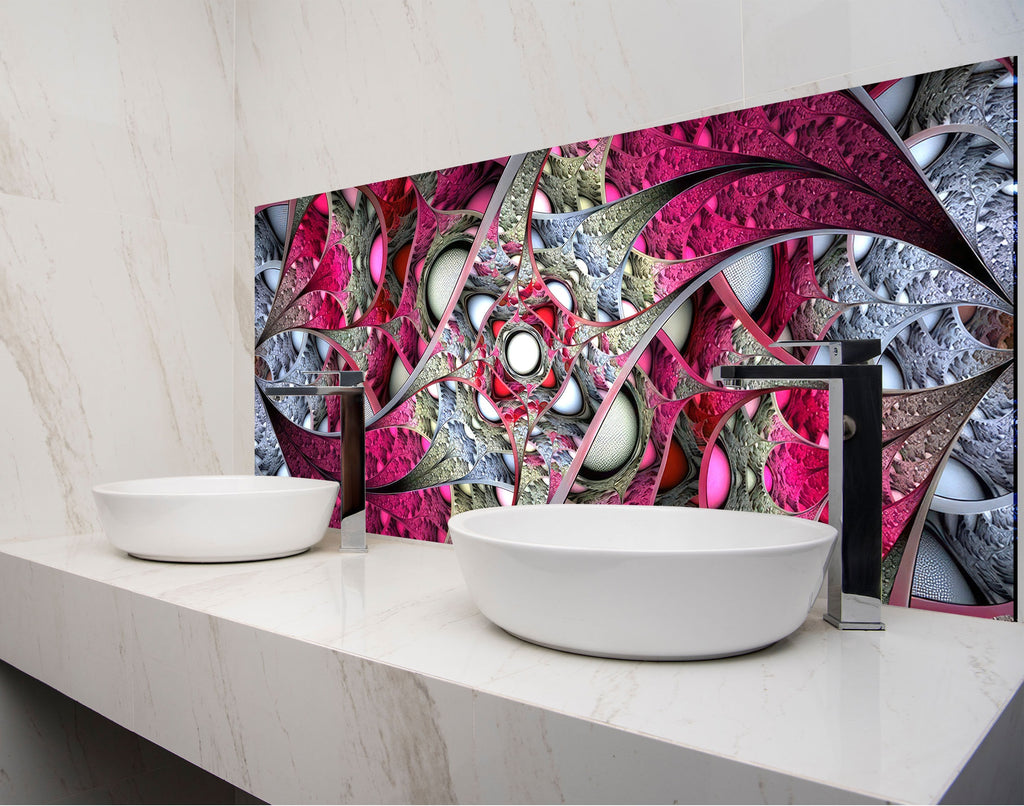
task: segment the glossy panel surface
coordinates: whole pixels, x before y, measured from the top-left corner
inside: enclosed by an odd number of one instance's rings
[[[881,537],[881,545],[846,541],[846,567],[871,569],[859,595],[894,604],[986,616],[1015,616],[1015,306],[1016,282],[1015,61],[1006,57],[915,74],[893,73],[876,83],[683,120],[537,148],[429,171],[351,186],[310,185],[299,198],[258,198],[253,223],[254,338],[255,472],[315,477],[333,430],[322,406],[270,400],[264,387],[310,373],[358,368],[366,375],[367,528],[374,533],[443,542],[452,514],[487,507],[549,503],[690,506],[824,519],[829,475],[826,393],[787,380],[750,390],[723,389],[708,380],[712,367],[793,366],[816,373],[821,353],[805,346],[788,353],[779,342],[877,341],[885,463],[875,458],[871,489],[857,495],[882,504],[881,525],[851,531]],[[839,619],[845,624],[877,623],[874,609]],[[832,518],[851,522],[852,514],[832,499]]]

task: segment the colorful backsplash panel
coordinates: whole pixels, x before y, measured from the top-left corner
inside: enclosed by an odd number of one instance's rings
[[[827,520],[827,391],[801,388],[730,392],[709,380],[714,365],[820,361],[816,348],[781,349],[776,341],[880,338],[884,353],[883,452],[884,596],[896,604],[1007,618],[1014,614],[1016,529],[1015,281],[1016,269],[1015,62],[1004,59],[322,193],[259,208],[255,217],[255,472],[336,478],[338,413],[332,398],[267,398],[266,384],[299,379],[300,373],[349,368],[366,372],[368,530],[422,540],[443,541],[451,514],[478,507],[551,503],[651,504],[752,510]]]

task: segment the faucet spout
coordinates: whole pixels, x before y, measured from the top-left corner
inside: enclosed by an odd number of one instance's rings
[[[820,346],[828,349],[832,363],[825,365],[759,365],[714,367],[712,378],[733,388],[751,386],[762,388],[797,383],[829,389],[829,522],[839,532],[838,544],[830,559],[828,571],[826,621],[840,629],[882,630],[884,626],[881,620],[882,501],[881,366],[864,363],[880,355],[880,342],[876,339],[842,342],[779,342],[775,346]]]

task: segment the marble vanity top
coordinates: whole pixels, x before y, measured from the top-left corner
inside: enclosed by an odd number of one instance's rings
[[[340,555],[334,535],[306,554],[272,561],[207,565],[156,563],[129,558],[98,534],[0,543],[0,657],[86,705],[265,800],[296,802],[750,802],[932,802],[977,794],[975,779],[1019,780],[1024,716],[1024,626],[887,607],[885,633],[840,632],[823,623],[817,607],[799,631],[766,650],[740,657],[700,662],[634,662],[577,656],[524,643],[487,622],[470,600],[451,546],[371,536],[366,555]]]

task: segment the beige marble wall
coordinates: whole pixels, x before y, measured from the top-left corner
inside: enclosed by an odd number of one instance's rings
[[[360,4],[313,0],[238,0],[235,171],[236,226],[248,225],[254,204],[595,136],[1016,53],[1024,30],[1024,8],[1018,0],[720,0],[589,0],[512,0],[485,4],[470,0],[389,0]]]
[[[232,391],[230,372],[235,317],[231,286],[234,56],[232,0],[190,0],[178,3],[139,3],[132,0],[51,1],[7,0],[0,11],[0,387],[0,539],[34,537],[92,530],[98,523],[89,488],[103,480],[175,473],[221,472],[231,465]]]

